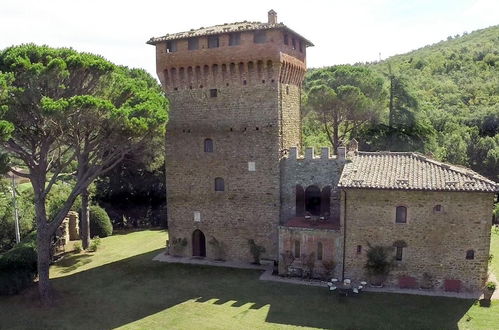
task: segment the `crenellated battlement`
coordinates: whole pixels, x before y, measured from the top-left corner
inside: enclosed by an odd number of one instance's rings
[[[299,155],[299,149],[296,147],[291,147],[284,158],[292,162],[292,160],[299,161],[312,161],[317,160],[315,161],[332,160],[346,160],[345,156],[340,154],[338,155],[332,155],[330,147],[321,147],[320,150],[321,150],[320,155],[316,155],[314,147],[306,147],[303,155]]]
[[[304,78],[306,68],[303,62],[297,61],[290,57],[283,54],[282,59],[278,62],[268,59],[264,59],[253,61],[208,64],[200,65],[175,67],[177,66],[166,67],[162,72],[158,72],[159,78],[166,91],[173,91],[185,89],[217,88],[231,86],[250,86],[266,84],[274,84],[278,81],[282,84],[288,84],[300,86]]]

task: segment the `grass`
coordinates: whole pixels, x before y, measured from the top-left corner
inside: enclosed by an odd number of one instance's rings
[[[40,308],[35,302],[36,287],[18,296],[0,298],[0,329],[109,329],[113,328],[138,329],[280,329],[303,327],[347,329],[499,329],[499,301],[494,301],[489,308],[481,307],[471,300],[405,295],[364,293],[360,296],[339,300],[324,288],[311,287],[259,281],[259,271],[160,263],[150,260],[163,250],[167,234],[163,231],[141,231],[104,238],[98,251],[93,254],[74,254],[62,260],[51,268],[52,282],[58,293],[54,307],[47,309]],[[498,253],[499,238],[494,236],[494,248]]]
[[[491,237],[491,245],[490,250],[493,257],[490,265],[490,269],[494,274],[497,280],[499,280],[499,226],[495,226],[497,227],[493,227]]]

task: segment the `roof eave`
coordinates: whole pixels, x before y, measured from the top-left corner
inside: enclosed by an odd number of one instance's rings
[[[151,45],[155,45],[162,42],[172,40],[177,40],[186,39],[192,37],[201,37],[205,36],[221,34],[239,32],[247,32],[261,30],[284,29],[294,34],[305,41],[305,45],[307,48],[315,45],[310,41],[285,25],[281,23],[274,26],[264,27],[266,26],[246,29],[239,31],[235,31],[221,32],[219,31],[211,33],[206,33],[197,35],[187,36],[184,35],[176,37],[167,35],[159,37],[152,37],[145,43]],[[179,32],[182,33],[188,33],[186,32]]]
[[[338,187],[342,189],[356,189],[377,190],[381,190],[404,191],[424,191],[429,192],[427,191],[442,192],[455,192],[478,193],[485,193],[498,194],[499,190],[489,190],[479,189],[475,190],[463,189],[456,189],[452,190],[450,189],[420,188],[403,187],[399,188],[383,187],[369,187],[367,186],[363,187],[344,185],[338,184]]]

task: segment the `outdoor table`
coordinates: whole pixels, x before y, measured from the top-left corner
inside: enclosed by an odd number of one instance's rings
[[[351,284],[347,284],[341,283],[337,285],[337,289],[340,296],[348,296],[350,292],[351,293],[353,288]]]

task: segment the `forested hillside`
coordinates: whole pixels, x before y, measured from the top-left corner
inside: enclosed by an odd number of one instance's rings
[[[469,167],[490,178],[499,181],[499,25],[460,36],[450,37],[446,40],[402,55],[398,55],[381,62],[354,65],[373,72],[384,81],[385,94],[384,106],[362,117],[345,118],[344,123],[361,123],[347,135],[345,140],[354,137],[359,140],[361,149],[366,150],[419,151],[444,161]],[[320,145],[328,142],[327,132],[324,132],[324,122],[320,119],[322,112],[309,100],[310,92],[326,81],[338,93],[334,102],[345,103],[338,88],[345,80],[344,75],[337,74],[350,66],[338,66],[329,68],[313,69],[308,72],[305,83],[305,100],[306,108],[303,128],[305,145]],[[362,89],[362,85],[347,79],[347,83]],[[361,99],[356,98],[354,103],[350,97],[349,102],[358,104]]]

